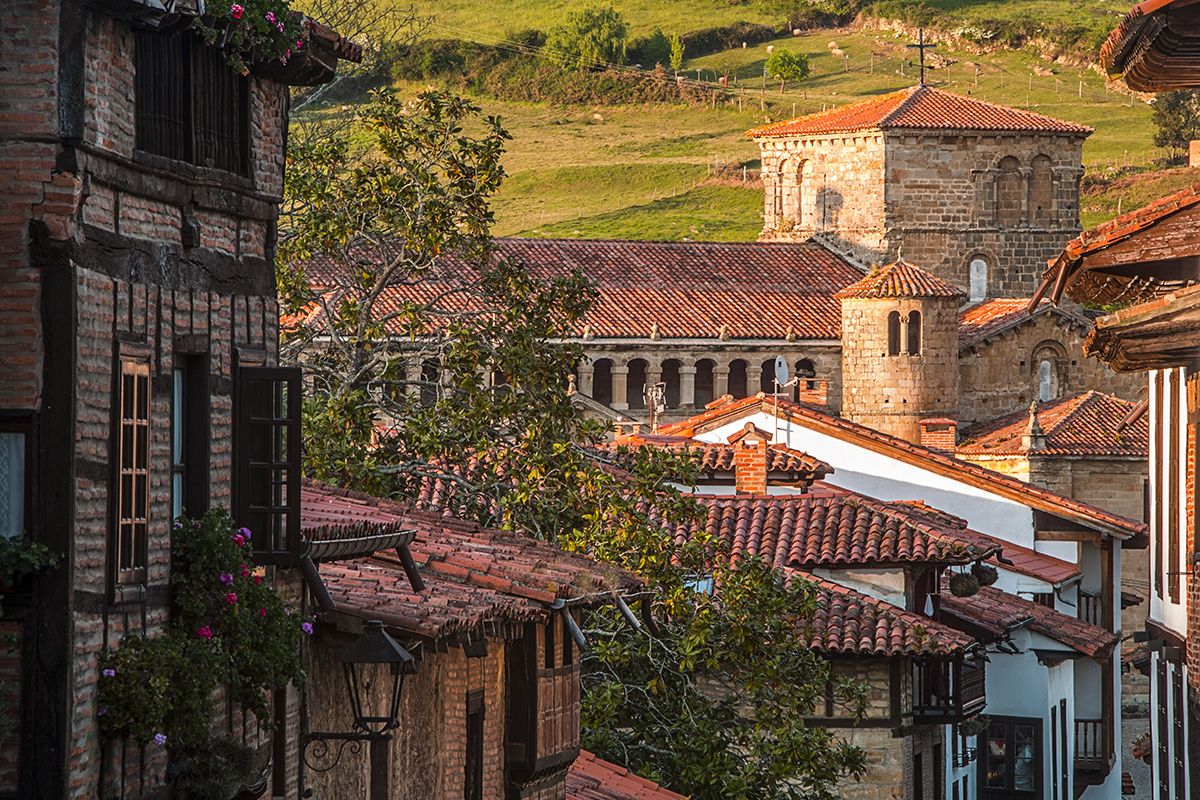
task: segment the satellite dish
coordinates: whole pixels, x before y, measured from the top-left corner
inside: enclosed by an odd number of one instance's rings
[[[787,384],[790,377],[788,363],[782,356],[777,356],[775,360],[774,369],[775,380],[778,386],[783,386]]]

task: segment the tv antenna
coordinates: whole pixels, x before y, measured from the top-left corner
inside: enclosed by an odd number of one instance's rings
[[[774,410],[773,419],[774,433],[773,440],[778,441],[780,430],[780,421],[778,407],[779,397],[783,389],[796,385],[799,381],[799,377],[791,377],[788,362],[783,356],[776,356],[774,364],[774,386],[775,390],[773,394]]]

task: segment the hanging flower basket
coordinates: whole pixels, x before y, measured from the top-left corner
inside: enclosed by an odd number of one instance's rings
[[[976,562],[971,569],[971,573],[978,581],[981,586],[990,586],[996,583],[999,577],[998,569],[993,566],[980,562]]]
[[[195,19],[194,25],[199,35],[209,44],[223,50],[230,67],[241,74],[248,74],[250,66],[257,63],[278,61],[284,65],[295,54],[307,46],[308,22],[302,15],[292,10],[288,0],[242,0],[225,4],[225,0],[209,5],[209,14]]]
[[[968,572],[956,573],[951,576],[949,582],[949,587],[952,594],[958,597],[970,597],[974,595],[979,591],[980,583],[978,579],[972,574]]]
[[[990,725],[991,719],[989,715],[981,714],[977,716],[960,723],[959,728],[960,735],[967,737],[982,735],[986,733]]]

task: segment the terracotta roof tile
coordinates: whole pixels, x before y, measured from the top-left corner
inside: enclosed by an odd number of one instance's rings
[[[940,611],[953,614],[966,621],[978,621],[990,625],[1008,627],[1026,619],[1031,630],[1075,649],[1091,657],[1103,657],[1108,655],[1121,639],[1118,634],[1026,599],[989,587],[982,587],[975,595],[965,598],[955,596],[948,591],[942,591],[939,602]]]
[[[689,451],[696,457],[700,472],[708,475],[733,472],[735,448],[729,443],[710,443],[684,437],[647,434],[634,434],[600,446],[600,451],[615,458],[615,466],[624,467],[628,459],[622,459],[618,451],[623,447],[633,448],[651,446],[674,451]],[[819,480],[834,471],[831,466],[803,452],[781,445],[768,445],[768,477],[782,477],[792,480],[809,481]]]
[[[940,297],[963,298],[967,296],[959,288],[912,264],[902,261],[898,261],[876,269],[858,281],[840,290],[835,296],[840,299],[848,298]]]
[[[1086,126],[943,91],[929,86],[913,86],[903,90],[815,114],[752,129],[747,135],[754,137],[798,137],[872,130],[906,129],[1041,132],[1087,135],[1093,130]]]
[[[922,515],[851,492],[818,484],[814,491],[796,495],[699,495],[695,497],[705,510],[704,519],[689,523],[670,524],[653,511],[650,515],[680,541],[697,535],[701,530],[725,543],[735,560],[755,555],[776,568],[825,566],[829,567],[920,562],[964,564],[984,557],[995,548],[958,536],[959,530]]]
[[[568,770],[566,780],[566,800],[685,800],[684,796],[668,790],[649,780],[640,777],[622,767],[601,759],[587,751],[581,751]]]
[[[1200,84],[1200,62],[1197,58],[1198,37],[1195,32],[1197,10],[1191,0],[1145,0],[1133,7],[1100,48],[1100,63],[1111,77],[1123,77],[1128,86],[1138,91],[1159,92],[1183,88],[1193,88]]]
[[[603,602],[614,593],[638,593],[643,585],[633,574],[514,532],[495,530],[429,512],[412,510],[392,501],[377,499],[374,505],[366,501],[367,496],[310,483],[302,489],[302,518],[307,525],[316,519],[328,519],[342,498],[351,501],[355,510],[353,519],[373,518],[375,511],[385,520],[399,513],[405,527],[417,532],[409,549],[427,587],[420,593],[413,591],[398,557],[392,550],[357,559],[322,564],[319,572],[339,611],[377,618],[412,635],[435,639],[468,630],[488,621],[515,622],[546,619],[549,612],[547,604],[559,598],[582,603]]]
[[[575,333],[598,338],[782,338],[789,332],[801,339],[837,339],[840,335],[840,306],[833,294],[862,277],[863,271],[817,243],[721,243],[495,238],[497,257],[521,261],[538,276],[564,275],[577,268],[595,283],[599,297]],[[471,266],[448,257],[439,262],[425,280],[414,285],[391,287],[381,301],[380,312],[394,312],[406,302],[430,302],[471,274]],[[304,266],[311,284],[322,290],[338,285],[341,279],[329,260],[313,258]],[[467,302],[461,294],[441,303]]]
[[[1039,404],[1037,408],[1037,420],[1045,435],[1045,447],[1035,451],[1038,455],[1147,458],[1149,450],[1149,423],[1144,415],[1124,425],[1137,403],[1095,391],[1084,393]],[[1022,442],[1029,421],[1029,411],[1021,411],[970,427],[962,432],[963,441],[956,450],[960,456],[1007,455],[1024,455],[1028,453]]]
[[[696,416],[660,428],[661,434],[695,436],[697,431],[761,412],[795,420],[808,427],[938,473],[949,475],[966,483],[1015,500],[1031,507],[1087,525],[1101,532],[1127,541],[1125,547],[1143,543],[1148,531],[1146,525],[983,467],[936,450],[900,439],[806,405],[759,394],[710,408]]]
[[[1030,309],[1028,300],[1020,298],[993,298],[976,303],[961,310],[959,316],[959,350],[970,348],[1004,332],[1021,326],[1044,314],[1052,314],[1066,321],[1082,333],[1090,329],[1091,321],[1079,314],[1054,305],[1048,301],[1042,301],[1034,310]]]
[[[967,634],[923,615],[908,611],[806,572],[791,569],[788,575],[811,582],[817,591],[818,609],[805,625],[810,648],[824,653],[891,656],[906,655],[943,656],[956,654],[976,645],[975,639]]]

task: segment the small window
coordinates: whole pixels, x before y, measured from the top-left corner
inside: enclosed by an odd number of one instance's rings
[[[982,257],[976,257],[971,260],[969,266],[969,300],[973,302],[982,300],[987,297],[988,285],[988,264]]]
[[[1032,593],[1032,601],[1037,604],[1053,609],[1055,606],[1055,597],[1053,592],[1048,592],[1040,593]]]
[[[1057,383],[1054,365],[1052,361],[1048,359],[1044,359],[1039,362],[1038,369],[1038,397],[1039,401],[1044,402],[1055,399],[1057,395]]]
[[[21,535],[26,531],[29,490],[29,466],[28,423],[0,419],[0,537],[13,538]]]
[[[1013,800],[1036,800],[1040,795],[1041,763],[1040,720],[1002,720],[993,718],[989,726],[985,740],[980,743],[979,767],[983,786],[990,790],[1005,790],[1004,796]]]
[[[893,311],[888,314],[887,321],[888,347],[888,355],[892,356],[899,355],[900,351],[900,340],[901,326],[900,315],[898,311]]]
[[[484,695],[482,691],[472,691],[467,693],[466,744],[464,795],[465,800],[482,800],[483,796]]]
[[[150,425],[150,385],[148,360],[124,360],[120,361],[120,375],[116,408],[119,413],[118,457],[116,511],[116,577],[118,584],[142,583],[146,580],[147,549],[147,535],[149,516],[149,451],[151,430]]]
[[[207,358],[202,355],[177,355],[178,366],[173,370],[172,395],[172,511],[174,518],[186,514],[194,518],[208,511],[209,483],[209,397],[207,389]]]
[[[236,477],[235,516],[239,524],[250,527],[256,558],[260,564],[280,564],[293,562],[300,549],[300,445],[301,373],[295,368],[242,367],[237,372],[236,419],[234,463]]]
[[[907,353],[910,355],[919,355],[921,351],[921,314],[917,311],[912,311],[908,316],[906,325],[907,331]]]

